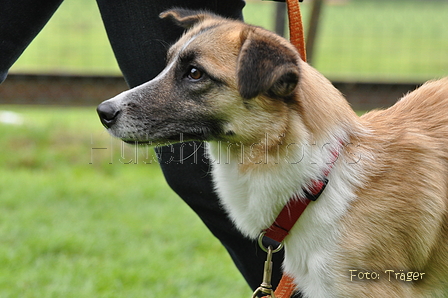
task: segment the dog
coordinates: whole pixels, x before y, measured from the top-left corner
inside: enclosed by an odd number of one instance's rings
[[[325,178],[328,182],[317,200],[310,203],[284,240],[285,249],[284,272],[292,277],[303,297],[448,297],[448,78],[427,82],[386,110],[375,110],[360,117],[354,112],[339,91],[322,75],[302,60],[294,47],[285,39],[265,29],[203,11],[172,9],[161,14],[162,18],[170,19],[188,30],[168,51],[166,68],[154,79],[102,103],[97,108],[101,121],[111,134],[129,143],[170,143],[185,140],[207,141],[213,177],[222,204],[238,228],[247,236],[255,239],[274,222],[280,211],[295,195],[301,199],[312,187],[313,182]]]

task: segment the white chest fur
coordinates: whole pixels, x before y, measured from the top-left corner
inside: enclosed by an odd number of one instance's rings
[[[268,228],[273,222],[280,211],[294,193],[300,193],[306,184],[322,175],[323,170],[331,159],[330,150],[326,153],[321,150],[321,156],[311,155],[307,156],[303,154],[303,150],[292,151],[288,161],[274,161],[258,164],[248,170],[241,171],[243,164],[240,160],[229,157],[225,160],[217,155],[222,154],[222,144],[212,143],[208,149],[213,162],[213,173],[215,184],[223,205],[238,228],[246,235],[251,238],[256,238],[262,230]],[[285,240],[286,251],[284,265],[285,272],[294,277],[299,288],[310,297],[331,297],[333,292],[331,283],[332,277],[331,266],[337,246],[340,227],[339,221],[341,217],[347,210],[349,202],[354,198],[353,191],[357,175],[356,165],[346,163],[341,156],[328,177],[330,182],[323,193],[317,201],[310,204]]]

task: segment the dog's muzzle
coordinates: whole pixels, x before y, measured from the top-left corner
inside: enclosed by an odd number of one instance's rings
[[[115,107],[115,105],[107,101],[106,101],[102,103],[97,107],[97,112],[99,116],[101,122],[106,128],[110,128],[115,124],[117,119],[120,112],[120,110]]]

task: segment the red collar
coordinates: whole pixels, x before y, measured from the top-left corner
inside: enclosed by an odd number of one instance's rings
[[[327,177],[339,155],[338,151],[332,151],[333,159],[328,169],[324,173],[324,178],[320,180],[312,180],[312,187],[308,190],[304,190],[304,195],[303,197],[296,195],[292,196],[281,211],[272,225],[268,228],[264,230],[265,236],[279,242],[283,242],[289,232],[305,210],[309,203],[317,200],[324,190],[328,182]]]
[[[305,195],[303,198],[296,195],[292,197],[281,211],[274,222],[269,228],[265,230],[265,236],[270,238],[278,242],[282,242],[286,237],[289,233],[289,232],[302,214],[310,202],[317,200],[320,195],[324,190],[328,181],[326,178],[323,180],[313,180],[313,186],[309,191],[305,191]]]

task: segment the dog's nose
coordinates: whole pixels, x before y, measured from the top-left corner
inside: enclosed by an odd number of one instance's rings
[[[106,102],[101,103],[97,108],[97,112],[99,116],[101,122],[106,128],[110,128],[116,121],[118,115],[120,111],[111,103],[106,101]]]

